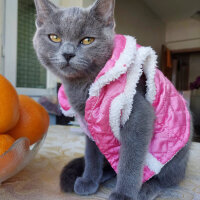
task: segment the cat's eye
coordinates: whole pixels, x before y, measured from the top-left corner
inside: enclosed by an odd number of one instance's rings
[[[60,37],[55,34],[50,34],[49,37],[50,40],[56,43],[60,43],[62,41]]]
[[[89,45],[93,43],[95,39],[96,38],[89,37],[84,38],[82,41],[81,39],[81,44],[85,45]]]

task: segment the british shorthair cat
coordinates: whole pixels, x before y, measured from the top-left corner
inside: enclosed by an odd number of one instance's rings
[[[36,25],[37,29],[33,41],[38,58],[42,65],[60,78],[64,87],[64,91],[67,95],[70,105],[82,121],[86,122],[91,137],[86,136],[86,148],[84,157],[72,161],[63,169],[60,179],[60,185],[63,192],[74,192],[80,195],[87,195],[96,193],[100,184],[117,175],[116,187],[109,197],[108,200],[154,200],[161,194],[163,189],[179,184],[183,180],[187,164],[192,134],[192,129],[190,117],[183,101],[170,83],[165,79],[160,71],[152,68],[152,72],[148,72],[149,69],[145,69],[145,65],[149,66],[156,65],[155,57],[153,49],[138,46],[133,37],[119,35],[115,35],[115,23],[114,14],[115,0],[97,0],[88,8],[59,8],[47,0],[35,0],[37,14]],[[166,152],[162,151],[149,153],[149,149],[156,149],[156,144],[151,141],[156,141],[155,130],[155,123],[163,135],[170,135],[175,138],[180,129],[184,134],[180,140],[168,142]],[[180,107],[169,98],[169,103],[157,104],[155,108],[155,102],[151,101],[151,96],[160,100],[163,94],[161,79],[169,86],[171,92],[177,96],[177,102],[182,102],[181,107],[185,111],[173,113],[174,106],[180,111]],[[167,105],[167,112],[158,115],[158,109]],[[172,123],[168,121],[171,115],[178,121]],[[163,161],[165,154],[170,156],[167,162]],[[156,77],[156,81],[149,84],[150,80],[153,81],[151,74]],[[186,129],[182,131],[178,118]],[[121,90],[118,100],[113,99]],[[91,106],[96,108],[98,112],[91,111]],[[166,128],[166,124],[172,125],[171,129]],[[107,106],[108,111],[101,112]],[[181,117],[177,117],[176,113],[180,113]],[[156,85],[156,90],[150,90]],[[144,179],[146,173],[149,179]],[[113,136],[106,137],[114,132]],[[112,104],[108,102],[112,99]],[[106,119],[101,119],[101,115]],[[102,104],[98,103],[100,99]],[[156,158],[158,154],[160,159]]]

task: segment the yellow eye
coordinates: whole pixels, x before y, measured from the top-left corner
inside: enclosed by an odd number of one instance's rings
[[[94,42],[95,38],[89,37],[84,38],[82,41],[81,39],[81,44],[86,45],[88,45]]]
[[[60,43],[61,42],[61,38],[55,34],[50,34],[49,36],[50,40],[56,43]]]

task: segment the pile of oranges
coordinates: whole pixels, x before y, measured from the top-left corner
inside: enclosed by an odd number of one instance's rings
[[[18,95],[15,89],[7,79],[0,74],[0,156],[4,154],[13,144],[16,140],[22,137],[27,137],[30,141],[31,145],[35,143],[40,140],[47,131],[49,124],[49,118],[48,114],[44,108],[34,100],[27,96],[22,95]]]

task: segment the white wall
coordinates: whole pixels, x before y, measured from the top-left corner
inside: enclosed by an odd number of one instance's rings
[[[83,4],[83,0],[60,0],[60,5],[64,7],[76,6],[81,7]]]
[[[3,30],[3,2],[4,1],[0,0],[0,74],[4,73],[3,72],[3,67],[2,52],[2,44]]]
[[[200,48],[200,21],[199,21],[192,19],[188,19],[186,20],[171,22],[167,23],[166,26],[166,43],[168,48],[174,50],[181,49],[196,48]]]
[[[83,0],[83,7],[87,7],[91,5],[96,1],[92,0]]]
[[[161,45],[165,43],[165,24],[161,21],[159,17],[158,17],[147,7],[145,3],[144,3],[140,0],[117,0],[116,3],[116,11],[115,9],[116,23],[117,27],[116,28],[117,33],[130,35],[135,36],[139,44],[147,46],[152,46],[155,51],[160,55],[161,51]]]

